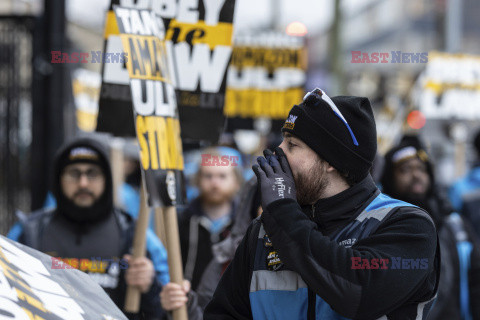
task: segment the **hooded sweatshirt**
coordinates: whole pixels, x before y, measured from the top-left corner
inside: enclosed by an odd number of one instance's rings
[[[22,219],[23,231],[19,239],[20,242],[69,263],[72,267],[88,273],[107,293],[121,310],[125,300],[126,284],[124,274],[128,264],[121,258],[124,254],[129,253],[133,239],[135,222],[125,213],[113,207],[112,185],[112,177],[106,149],[99,141],[89,138],[79,138],[65,145],[57,154],[54,164],[53,191],[57,201],[57,208],[53,210],[40,211]],[[95,203],[89,208],[81,208],[74,205],[62,192],[60,178],[65,167],[75,162],[88,163],[95,163],[101,167],[105,178],[105,191]],[[131,319],[158,319],[163,314],[158,295],[160,291],[160,285],[155,278],[149,292],[142,295],[139,314],[126,314]]]
[[[428,316],[428,320],[445,319],[458,320],[462,319],[460,301],[460,268],[457,247],[456,232],[450,225],[448,216],[454,211],[447,198],[435,184],[435,180],[433,166],[421,143],[409,140],[409,142],[404,142],[393,148],[385,155],[385,166],[381,181],[384,193],[401,200],[408,201],[419,206],[427,211],[434,220],[439,238],[441,251],[441,273],[437,300],[433,306]],[[395,166],[400,162],[410,157],[416,157],[425,163],[430,180],[430,188],[424,198],[414,200],[397,193],[394,186],[394,174]],[[480,298],[480,249],[472,228],[468,222],[463,219],[463,225],[473,246],[470,258],[470,269],[468,273],[468,292],[470,303],[470,309],[473,319],[480,319],[480,306],[477,302]],[[403,152],[406,157],[395,159]],[[405,154],[405,150],[410,150],[410,155]]]

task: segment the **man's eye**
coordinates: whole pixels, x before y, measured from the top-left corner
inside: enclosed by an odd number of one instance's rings
[[[288,143],[289,148],[294,148],[292,147],[297,146],[291,142]]]

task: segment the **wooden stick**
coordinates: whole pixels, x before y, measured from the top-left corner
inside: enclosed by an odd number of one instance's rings
[[[140,208],[137,221],[136,222],[135,232],[133,244],[132,258],[144,257],[146,253],[146,232],[148,227],[150,211],[148,207],[145,194],[144,183],[142,183],[140,191]],[[129,286],[127,288],[126,295],[125,304],[124,308],[126,312],[136,313],[139,311],[141,294],[140,290],[137,287]]]
[[[112,179],[113,187],[113,199],[115,207],[122,207],[123,204],[120,198],[119,191],[123,183],[125,178],[124,173],[124,157],[122,149],[124,142],[121,138],[114,138],[111,145],[111,149],[110,153],[111,161]]]
[[[165,227],[163,209],[164,208],[158,207],[155,210],[154,223],[155,221],[155,232],[157,236],[161,241],[164,246],[166,247],[166,242]]]
[[[178,228],[176,207],[174,206],[164,207],[165,231],[167,248],[170,279],[171,282],[183,285],[183,271]],[[188,317],[186,305],[183,305],[182,307],[173,311],[173,320],[187,320]]]

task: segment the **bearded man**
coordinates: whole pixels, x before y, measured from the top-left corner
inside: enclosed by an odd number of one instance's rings
[[[209,161],[201,164],[195,178],[195,183],[199,190],[199,195],[179,217],[179,224],[180,240],[184,273],[184,278],[190,281],[192,290],[196,290],[205,269],[213,258],[212,245],[226,238],[230,231],[235,216],[234,209],[234,199],[240,188],[243,180],[238,164],[231,162],[219,162]],[[202,154],[214,159],[221,159],[224,148],[209,148],[203,150]]]
[[[261,194],[262,215],[253,222],[237,250],[234,259],[223,275],[212,299],[205,309],[204,319],[425,319],[436,295],[439,273],[439,250],[434,222],[424,210],[407,203],[386,196],[378,190],[369,173],[376,151],[376,128],[371,106],[368,98],[339,96],[331,99],[319,88],[306,95],[302,103],[293,107],[282,129],[284,137],[282,144],[274,152],[266,150],[253,169],[257,177]]]

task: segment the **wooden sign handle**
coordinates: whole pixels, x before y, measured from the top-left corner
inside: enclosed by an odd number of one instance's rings
[[[146,232],[148,227],[150,211],[147,204],[144,187],[142,182],[140,193],[140,208],[138,216],[136,223],[134,239],[133,243],[132,258],[144,257],[146,253]],[[125,304],[124,308],[126,312],[138,313],[140,306],[141,291],[137,287],[129,286],[127,287]]]
[[[167,244],[165,232],[165,221],[164,217],[163,208],[159,207],[158,206],[155,210],[154,222],[155,224],[155,232],[157,236],[165,247],[166,249]]]
[[[168,259],[170,278],[171,282],[183,285],[183,271],[181,253],[179,236],[177,218],[177,211],[175,206],[171,206],[163,208],[165,225],[166,244],[168,255]],[[180,308],[172,311],[174,320],[188,320],[187,306],[185,305]]]

